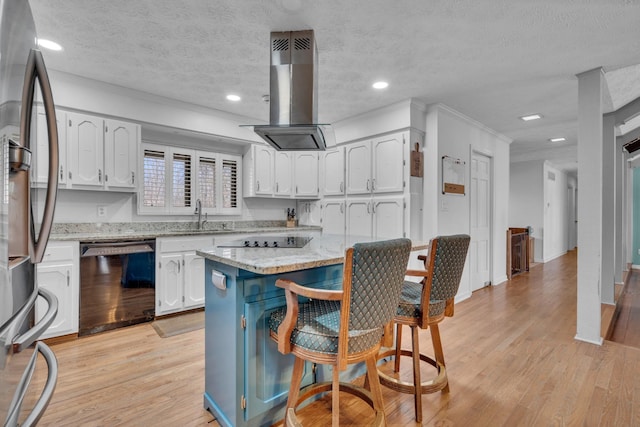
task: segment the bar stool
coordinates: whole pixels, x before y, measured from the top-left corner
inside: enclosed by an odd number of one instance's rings
[[[375,412],[374,425],[386,425],[381,391],[376,364],[385,325],[391,322],[398,305],[411,246],[410,239],[396,239],[386,241],[357,244],[346,251],[342,290],[324,290],[307,287],[285,279],[277,279],[276,286],[285,289],[286,307],[273,312],[269,320],[270,336],[277,342],[279,351],[284,354],[293,353],[295,358],[285,415],[285,426],[300,426],[294,410],[302,402],[319,393],[332,391],[332,426],[339,426],[339,391],[350,393],[364,400]],[[300,390],[305,361],[333,365],[332,381],[312,384]],[[348,364],[366,361],[369,390],[352,384],[339,382],[339,375]],[[298,303],[298,296],[312,298],[308,302]]]
[[[420,283],[404,281],[399,305],[393,320],[396,325],[396,347],[381,352],[378,356],[379,359],[395,355],[394,372],[399,372],[401,355],[412,357],[413,367],[413,383],[404,382],[379,370],[380,383],[396,391],[414,395],[415,418],[417,422],[422,422],[422,394],[433,393],[438,391],[449,392],[448,380],[438,325],[444,318],[453,316],[454,298],[457,293],[466,258],[470,240],[469,235],[454,235],[450,236],[441,236],[431,239],[428,256],[418,256],[425,263],[425,270],[408,270],[406,276],[424,277]],[[430,328],[435,359],[420,353],[418,332],[417,328]],[[437,375],[428,381],[421,381],[420,360],[436,367]],[[412,350],[401,349],[402,333],[402,325],[410,326],[412,335]]]

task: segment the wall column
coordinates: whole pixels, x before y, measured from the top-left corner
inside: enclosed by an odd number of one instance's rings
[[[598,68],[578,75],[578,180],[581,188],[590,190],[581,192],[578,198],[578,261],[577,284],[577,331],[575,339],[601,345],[603,341],[601,335],[601,306],[600,293],[602,262],[601,256],[602,244],[602,202],[603,180],[602,169],[603,138],[602,101],[604,78],[602,69]]]
[[[601,253],[602,257],[601,284],[601,302],[607,304],[615,304],[614,295],[615,291],[616,239],[615,241],[616,223],[616,212],[615,207],[617,190],[616,186],[616,178],[617,170],[616,163],[617,159],[616,152],[615,118],[613,115],[605,115],[602,120],[603,133],[602,142],[602,207],[602,246]]]
[[[615,284],[623,285],[623,274],[626,268],[625,250],[626,242],[624,231],[625,216],[624,213],[624,205],[626,172],[627,170],[625,157],[622,148],[623,144],[621,138],[615,138],[615,165],[616,169],[615,176],[615,265]]]

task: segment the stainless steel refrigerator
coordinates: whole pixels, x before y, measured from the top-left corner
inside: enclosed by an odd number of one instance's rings
[[[52,225],[57,190],[58,146],[55,113],[49,82],[41,53],[37,50],[35,27],[28,0],[0,0],[0,421],[4,426],[35,425],[43,414],[53,394],[57,379],[57,360],[49,347],[38,339],[51,323],[57,312],[57,301],[54,295],[43,289],[39,289],[35,280],[35,265],[42,259]],[[42,218],[33,218],[34,207],[31,198],[30,177],[31,151],[36,145],[35,126],[31,126],[34,116],[34,94],[41,92],[42,103],[47,115],[47,136],[39,135],[49,139],[48,153],[37,153],[49,156],[49,178]],[[32,381],[36,365],[43,363],[47,365],[46,381]],[[39,304],[47,304],[49,310],[36,324],[34,320],[35,303],[40,298]]]

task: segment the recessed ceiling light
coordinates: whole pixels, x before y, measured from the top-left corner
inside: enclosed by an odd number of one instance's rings
[[[532,115],[521,116],[520,119],[524,121],[528,121],[535,120],[542,118],[542,115],[540,114],[530,114]]]
[[[372,86],[373,88],[378,89],[384,89],[388,87],[388,82],[384,81],[376,81]]]
[[[55,51],[61,51],[63,47],[59,44],[53,41],[46,39],[38,39],[37,45],[41,47],[47,49]]]
[[[562,137],[558,137],[556,138],[552,138],[548,140],[551,142],[562,142],[566,141],[566,138]]]
[[[230,101],[236,102],[241,100],[241,97],[237,95],[233,94],[230,94],[226,96],[226,99]]]

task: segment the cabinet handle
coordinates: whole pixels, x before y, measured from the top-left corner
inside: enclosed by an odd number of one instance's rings
[[[370,207],[371,203],[369,202],[367,202],[367,213],[371,213],[370,209],[371,209]]]
[[[295,189],[295,193],[298,194],[298,186],[296,185]]]
[[[344,213],[344,204],[342,203],[340,203],[340,213]]]
[[[62,164],[61,166],[60,164],[60,180],[62,180],[64,175],[63,168]]]
[[[376,182],[375,177],[372,181],[372,190],[375,191],[376,187]]]
[[[109,175],[105,174],[105,183],[108,182],[108,176]]]
[[[134,173],[132,170],[131,175],[132,184],[135,184],[135,171]]]
[[[342,181],[341,180],[339,189],[340,193],[343,193],[344,191],[344,182]]]
[[[100,184],[102,181],[102,171],[100,168],[98,171],[99,179]]]
[[[276,182],[276,194],[279,190],[279,183]]]
[[[366,190],[369,191],[370,191],[370,181],[371,180],[367,179],[366,186]]]
[[[178,269],[178,273],[180,273],[181,267],[181,265],[179,261],[177,264]]]
[[[259,181],[256,181],[256,191],[259,191],[260,190],[260,186]]]
[[[376,206],[374,202],[371,203],[372,209],[372,213],[375,214],[376,210],[375,211],[375,206]]]
[[[69,270],[67,270],[66,275],[67,287],[71,286],[70,285],[70,274]]]
[[[70,170],[68,174],[69,180],[72,180],[72,173]]]

